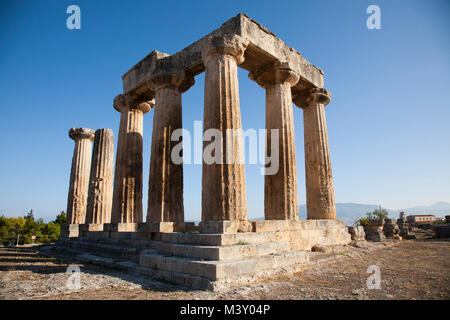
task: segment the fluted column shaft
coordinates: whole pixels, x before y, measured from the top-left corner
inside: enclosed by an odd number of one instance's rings
[[[298,219],[298,199],[297,178],[295,140],[291,91],[291,86],[287,81],[269,86],[266,90],[266,128],[267,132],[266,145],[266,153],[270,155],[270,146],[272,146],[270,130],[275,129],[279,129],[279,168],[276,174],[265,174],[264,195],[265,219]]]
[[[92,143],[94,136],[94,130],[83,128],[71,128],[68,135],[75,141],[75,146],[72,161],[67,208],[68,224],[81,224],[85,222],[88,192],[89,179],[91,162],[92,147]]]
[[[177,224],[184,222],[183,187],[183,163],[173,163],[171,156],[173,148],[181,142],[177,141],[171,141],[172,133],[176,130],[182,128],[182,92],[188,89],[194,83],[193,78],[188,78],[183,74],[164,74],[154,76],[148,83],[151,88],[155,91],[155,107],[153,125],[148,195],[147,222],[173,222]]]
[[[114,106],[120,113],[121,111],[118,141],[114,182],[112,212],[111,223],[138,223],[143,221],[142,200],[142,178],[143,164],[142,160],[143,144],[143,115],[151,109],[149,103],[132,101],[123,95],[119,95],[114,102]]]
[[[206,164],[203,158],[202,177],[202,220],[246,220],[247,210],[242,135],[227,135],[227,130],[242,130],[239,100],[239,90],[237,72],[237,65],[243,62],[243,55],[246,44],[236,38],[227,39],[223,38],[214,38],[202,50],[203,61],[205,68],[205,94],[204,117],[204,131],[211,129],[219,130],[223,138],[221,145],[221,163]],[[211,142],[205,140],[204,149]]]
[[[97,129],[95,134],[89,186],[87,211],[86,216],[86,223],[91,224],[99,224],[110,223],[111,219],[112,202],[113,182],[114,139],[112,130],[108,129]]]
[[[315,88],[305,90],[299,93],[294,101],[299,106],[303,109],[304,129],[305,162],[306,186],[307,219],[336,219],[336,215],[335,198],[331,164],[328,138],[325,115],[324,106],[328,104],[331,96],[329,92],[322,88]]]
[[[294,126],[293,117],[293,109],[291,91],[291,86],[295,85],[299,80],[299,76],[292,70],[288,67],[279,63],[272,65],[248,76],[266,89],[266,156],[272,158],[272,161],[278,161],[278,170],[274,174],[266,171],[264,189],[264,201],[265,219],[270,220],[297,220],[299,212],[298,209],[298,193]],[[278,130],[278,140],[275,144],[271,141],[272,137],[271,130]],[[273,144],[278,150],[278,159],[273,159],[273,154],[276,150],[271,150]]]

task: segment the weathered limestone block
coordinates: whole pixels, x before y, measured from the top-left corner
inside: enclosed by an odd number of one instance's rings
[[[255,273],[263,271],[270,271],[275,268],[286,268],[305,263],[309,261],[309,257],[306,252],[286,252],[274,255],[265,255],[254,258],[245,259],[236,261],[209,261],[193,260],[176,257],[166,257],[162,255],[149,253],[145,253],[140,256],[140,265],[146,267],[158,270],[165,270],[173,272],[190,274],[207,278],[213,280],[227,280],[234,276],[242,277],[243,275]]]
[[[252,232],[252,223],[248,221],[240,220],[223,220],[221,221],[202,221],[199,225],[199,229],[201,233],[224,234],[243,232]]]
[[[279,220],[283,219],[292,220],[298,220],[298,207],[297,176],[294,127],[291,88],[299,81],[299,75],[285,64],[275,63],[277,64],[270,65],[255,73],[250,73],[249,77],[254,80],[266,90],[266,157],[271,157],[275,150],[271,150],[272,144],[271,137],[272,139],[271,130],[278,130],[278,141],[275,145],[278,149],[278,169],[275,173],[271,172],[266,172],[264,190],[264,201],[265,219],[270,220]]]
[[[350,243],[351,237],[345,224],[340,220],[316,220],[322,222],[316,225],[312,224],[306,224],[305,229],[298,231],[292,231],[288,232],[291,245],[291,250],[310,250],[315,245],[325,246],[342,245]],[[310,222],[314,220],[306,220]],[[329,221],[329,224],[324,222]]]
[[[67,210],[68,224],[81,224],[85,222],[87,202],[90,170],[92,150],[92,142],[94,138],[94,130],[85,128],[71,128],[69,132],[69,137],[75,141],[75,146],[72,161],[68,198]],[[77,228],[73,227],[74,231]]]
[[[334,187],[333,182],[329,146],[324,108],[330,101],[331,94],[326,90],[322,88],[311,88],[299,92],[294,98],[294,103],[299,107],[303,109],[304,123],[305,166],[307,215],[308,219],[336,219],[336,213]]]
[[[105,224],[100,224],[87,223],[83,224],[79,224],[79,236],[81,237],[88,238],[92,239],[107,238],[107,233],[103,232]]]
[[[402,213],[401,211],[399,219],[397,219],[397,223],[399,230],[399,234],[402,238],[407,239],[414,239],[415,237],[416,236],[412,233],[412,229],[409,223],[408,223],[405,215],[403,211]]]
[[[197,246],[180,244],[176,244],[161,242],[156,244],[155,248],[158,253],[175,256],[197,258],[207,260],[225,261],[234,260],[240,260],[248,258],[251,258],[263,255],[275,254],[290,251],[289,243],[285,241],[279,242],[266,242],[254,244],[239,244],[227,246],[216,246],[202,245]]]
[[[183,188],[183,165],[182,161],[176,164],[172,158],[172,151],[180,142],[171,140],[173,132],[182,128],[182,99],[181,94],[190,88],[194,83],[194,79],[183,73],[168,73],[155,75],[148,82],[149,87],[156,92],[151,151],[150,171],[149,178],[148,197],[147,222],[173,222],[177,225],[184,223]]]
[[[315,245],[339,245],[348,244],[351,240],[350,233],[342,220],[333,220],[325,219],[323,220],[264,220],[252,221],[254,233],[245,239],[240,239],[244,242],[257,243],[267,241],[289,241],[292,250],[310,250]]]
[[[146,86],[146,81],[151,77],[153,73],[159,73],[160,69],[164,69],[168,66],[180,71],[184,70],[194,76],[203,72],[204,68],[202,57],[202,50],[204,43],[209,41],[213,37],[217,37],[228,36],[233,34],[238,35],[248,42],[246,53],[246,59],[240,66],[251,73],[270,63],[276,61],[286,63],[301,76],[300,80],[292,90],[293,93],[309,87],[323,87],[323,72],[317,67],[309,62],[296,50],[288,46],[272,32],[254,20],[243,14],[239,14],[226,22],[219,28],[180,51],[172,55],[163,54],[155,51],[148,55],[127,72],[123,77],[123,92],[127,93],[144,91]]]
[[[398,238],[400,235],[400,230],[397,224],[395,219],[385,219],[385,222],[383,227],[383,231],[386,237],[388,237],[393,238],[391,237]]]
[[[287,231],[292,230],[297,228],[293,227],[295,228],[290,228],[289,222],[290,221],[282,219],[284,220],[260,220],[252,221],[253,228],[254,232],[274,232],[282,230]]]
[[[62,228],[60,236],[60,239],[63,238],[79,237],[80,236],[82,232],[81,233],[80,226],[81,228],[82,224],[71,224],[67,222],[66,223]]]
[[[111,129],[99,129],[95,131],[94,144],[89,186],[87,212],[86,217],[86,224],[100,225],[104,223],[110,223],[111,219],[113,183],[114,137]],[[101,231],[99,227],[92,226],[89,230],[96,231]]]
[[[138,231],[140,223],[110,223],[108,224],[104,224],[104,231],[111,232],[111,233],[116,232],[133,232]]]
[[[386,238],[383,232],[384,231],[378,230],[371,230],[370,232],[366,232],[366,240],[376,242],[382,242]]]
[[[435,233],[436,237],[441,238],[446,238],[450,237],[450,224],[444,224],[440,225],[437,225],[433,226],[433,230]]]
[[[123,95],[118,95],[114,100],[114,108],[121,113],[118,140],[114,184],[111,223],[128,223],[135,224],[143,221],[142,202],[142,168],[143,132],[143,115],[151,110],[153,103],[152,101],[142,101],[139,99]]]
[[[202,49],[202,56],[205,67],[205,95],[204,118],[204,131],[211,129],[218,129],[223,137],[222,141],[217,141],[220,147],[210,153],[217,160],[212,163],[206,163],[204,154],[202,170],[202,220],[246,220],[247,211],[243,151],[242,131],[239,98],[239,92],[237,72],[237,65],[243,62],[246,42],[236,36],[226,38],[222,37],[209,39]],[[227,135],[228,129],[237,130],[237,134]],[[204,153],[207,147],[212,142],[204,141]]]
[[[374,220],[369,223],[368,225],[363,225],[366,236],[366,240],[370,241],[379,242],[384,240],[385,238],[384,231],[383,233],[383,228],[385,223],[385,219],[377,219],[379,220]]]
[[[352,240],[365,240],[365,235],[364,228],[361,226],[349,226],[348,229],[349,232]]]
[[[156,233],[163,232],[165,233],[170,232],[174,232],[174,223],[172,222],[146,222],[146,223],[142,225],[139,229],[140,232],[151,232]]]

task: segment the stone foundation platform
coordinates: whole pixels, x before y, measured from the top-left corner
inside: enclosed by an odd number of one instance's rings
[[[282,274],[291,274],[300,270],[310,262],[308,253],[314,245],[328,246],[348,244],[352,239],[342,220],[303,220],[297,221],[275,220],[265,220],[263,221],[249,221],[243,224],[230,221],[213,221],[197,226],[188,225],[190,232],[159,232],[158,230],[171,230],[172,225],[139,225],[136,232],[131,232],[124,228],[120,231],[104,226],[103,231],[93,231],[85,232],[86,227],[80,226],[82,237],[59,240],[58,245],[81,255],[85,261],[95,263],[104,262],[105,266],[123,268],[151,276],[155,278],[192,288],[213,290],[225,286],[236,286]],[[252,230],[247,232],[236,232],[240,229]]]

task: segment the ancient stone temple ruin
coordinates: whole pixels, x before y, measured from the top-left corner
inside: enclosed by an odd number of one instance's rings
[[[153,51],[123,75],[123,93],[114,98],[114,108],[121,114],[114,170],[113,165],[114,138],[110,129],[71,128],[69,135],[75,142],[68,202],[68,222],[60,241],[65,247],[103,255],[107,265],[138,271],[156,278],[196,288],[214,288],[218,286],[240,284],[281,273],[293,273],[309,263],[308,253],[314,245],[338,245],[350,243],[350,236],[343,222],[336,219],[335,199],[324,108],[330,101],[330,94],[324,87],[323,72],[265,28],[244,14],[239,14],[211,33],[173,55]],[[226,157],[228,146],[235,146],[232,155],[236,160],[242,157],[242,136],[226,137],[226,129],[242,129],[237,67],[247,70],[251,79],[266,90],[266,129],[279,129],[279,171],[264,178],[264,220],[248,221],[244,165],[240,161],[202,164],[202,221],[197,225],[185,221],[183,203],[183,164],[172,162],[170,154],[177,143],[170,139],[173,131],[182,127],[182,94],[195,84],[194,77],[205,71],[203,131],[214,127],[223,133],[222,156]],[[299,220],[298,189],[293,113],[293,103],[303,110],[307,212],[307,220]],[[144,223],[142,200],[143,188],[143,115],[154,112],[146,218]],[[265,145],[270,146],[270,134]]]

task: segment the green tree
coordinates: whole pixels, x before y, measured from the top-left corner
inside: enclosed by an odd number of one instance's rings
[[[12,218],[7,218],[3,216],[0,216],[0,241],[1,243],[22,244],[32,243],[32,236],[35,236],[35,243],[48,243],[56,241],[60,235],[61,226],[66,220],[66,216],[63,210],[58,214],[54,222],[45,223],[42,218],[35,220],[32,209],[24,217]]]
[[[40,228],[41,228],[43,223],[43,219],[37,219],[39,220],[35,222],[32,210],[25,216],[25,225],[22,230],[21,234],[23,237],[23,243],[27,244],[32,243],[32,236],[36,236],[37,237],[40,232]]]
[[[25,218],[26,221],[34,221],[34,219],[33,210],[31,209],[24,218]]]
[[[64,225],[65,221],[66,223],[67,218],[66,213],[63,211],[61,211],[60,214],[58,214],[54,222],[55,223],[60,225],[60,226]]]
[[[46,238],[42,240],[44,241],[41,242],[48,243],[55,241],[59,238],[60,234],[60,225],[56,223],[52,222],[49,222],[45,227],[44,232],[43,232]]]
[[[7,218],[2,215],[0,218],[0,243],[5,243],[9,241],[10,234],[9,227],[9,223],[8,218]]]

